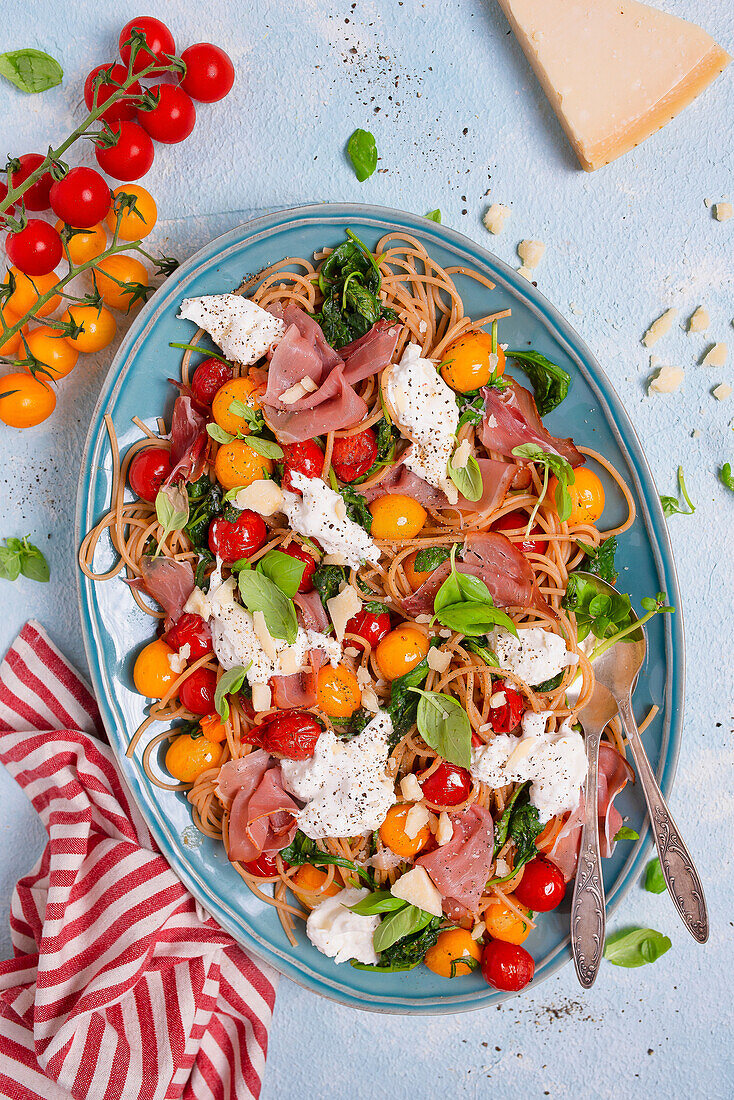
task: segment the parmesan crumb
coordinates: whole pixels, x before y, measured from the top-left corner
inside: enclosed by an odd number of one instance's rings
[[[237,508],[250,510],[266,517],[282,510],[284,500],[282,491],[275,481],[267,479],[259,479],[239,491],[236,495],[234,502]]]
[[[419,624],[426,624],[430,623],[432,616],[428,614],[420,614],[415,617],[415,622]]]
[[[524,265],[522,265],[517,269],[518,273],[528,280],[532,282],[534,273],[531,269]]]
[[[523,264],[526,268],[533,269],[538,266],[543,257],[546,246],[542,241],[526,239],[521,241],[517,247],[517,252]]]
[[[483,936],[486,929],[486,923],[483,921],[475,925],[470,934],[472,938],[477,941],[481,940],[482,936]]]
[[[676,311],[673,307],[667,310],[653,322],[645,333],[642,338],[642,344],[647,347],[652,346],[659,339],[670,331]]]
[[[342,566],[346,565],[346,559],[344,555],[340,553],[325,554],[322,559],[322,564],[327,565],[333,565]]]
[[[495,709],[505,705],[506,701],[506,695],[505,691],[497,691],[492,694],[489,701],[490,708]]]
[[[718,221],[726,221],[732,218],[734,214],[734,208],[730,202],[718,202],[713,205],[713,216]]]
[[[725,343],[719,342],[712,345],[708,350],[701,361],[701,365],[707,367],[722,367],[726,362],[728,352],[728,348]]]
[[[418,835],[429,823],[430,817],[428,807],[423,803],[414,803],[409,810],[405,818],[403,826],[405,834],[411,839],[415,839]]]
[[[720,383],[712,392],[713,395],[717,400],[722,401],[728,399],[734,391],[730,385],[726,383]]]
[[[674,392],[678,390],[684,378],[684,370],[679,367],[666,365],[660,368],[657,374],[649,380],[648,387],[648,393],[656,393],[661,394]]]
[[[438,821],[438,827],[435,835],[437,844],[443,846],[449,843],[453,836],[453,824],[450,819],[449,814],[445,811],[441,811]]]
[[[315,382],[309,376],[306,376],[289,388],[279,395],[279,399],[283,404],[290,405],[301,399],[308,394],[313,392],[318,388]]]
[[[709,326],[710,322],[710,318],[708,312],[703,306],[699,306],[690,317],[688,324],[688,332],[705,332]]]
[[[510,208],[500,203],[492,203],[487,210],[483,219],[483,223],[486,229],[495,236],[502,232],[506,219],[510,216],[511,212]]]
[[[400,787],[403,798],[407,801],[418,802],[423,799],[423,792],[419,782],[415,774],[410,773],[401,779],[400,783]]]
[[[365,710],[376,714],[379,710],[379,700],[376,693],[373,688],[367,687],[362,692],[361,703]]]
[[[256,683],[252,685],[252,704],[255,711],[260,712],[267,710],[271,707],[272,698],[270,686],[266,684]]]
[[[451,459],[452,466],[456,469],[463,469],[467,466],[469,458],[471,454],[471,447],[468,439],[464,439],[457,447]]]
[[[451,653],[436,647],[434,647],[428,650],[427,659],[427,663],[430,669],[442,673],[447,670],[451,662]]]

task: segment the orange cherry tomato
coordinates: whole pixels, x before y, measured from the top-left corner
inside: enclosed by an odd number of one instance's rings
[[[33,427],[47,419],[54,410],[56,403],[56,395],[49,385],[25,371],[0,376],[0,418],[6,425],[17,428]]]
[[[202,717],[199,723],[204,737],[211,742],[216,743],[223,742],[226,738],[226,728],[218,713],[214,712]]]
[[[530,933],[531,927],[527,921],[523,920],[499,899],[495,898],[490,903],[483,914],[487,932],[492,939],[500,940],[518,945],[522,944]],[[524,914],[528,915],[528,909],[517,900],[514,896],[510,895],[513,902]]]
[[[214,465],[216,478],[225,490],[249,486],[252,482],[268,477],[274,469],[272,460],[255,451],[242,440],[236,439],[220,446],[217,452]]]
[[[148,236],[155,226],[157,219],[157,207],[155,201],[149,192],[139,184],[126,183],[113,190],[113,204],[107,216],[106,221],[110,231],[114,234],[119,217],[114,208],[114,199],[122,194],[135,196],[135,208],[126,205],[120,213],[119,220],[118,239],[126,241],[138,241]]]
[[[574,484],[569,484],[568,489],[572,502],[572,510],[567,522],[571,525],[586,524],[593,524],[599,519],[603,512],[605,504],[605,494],[603,486],[598,476],[584,465],[575,469],[575,479]],[[547,493],[549,500],[555,502],[555,494],[558,483],[556,477],[552,476],[549,481]]]
[[[375,652],[377,664],[384,678],[392,681],[415,668],[428,653],[429,641],[426,635],[416,627],[406,623],[387,634],[379,643]]]
[[[492,334],[481,331],[473,331],[462,336],[446,349],[443,356],[445,364],[441,369],[441,374],[445,382],[456,391],[467,392],[485,386],[493,375],[499,376],[503,374],[505,367],[505,354],[501,347],[497,348],[497,362],[494,368],[490,360],[492,349]]]
[[[148,272],[142,263],[133,257],[123,254],[115,254],[100,261],[94,268],[97,287],[102,298],[109,307],[127,312],[132,308],[137,308],[143,300],[138,296],[133,302],[133,294],[120,283],[139,284],[145,287],[149,285]]]
[[[319,671],[317,681],[317,706],[330,718],[348,718],[359,708],[361,701],[361,691],[356,677],[347,666],[341,665],[334,667],[327,663]]]
[[[403,560],[403,569],[409,584],[414,592],[433,574],[434,570],[418,571],[415,567],[416,558],[420,550],[415,550]]]
[[[309,909],[313,909],[324,899],[335,895],[340,892],[341,886],[336,880],[332,881],[328,888],[324,889],[324,885],[328,877],[326,872],[309,864],[304,864],[298,869],[290,880],[292,890],[303,904]]]
[[[180,782],[191,784],[204,772],[219,765],[223,752],[223,746],[212,743],[203,736],[193,737],[189,734],[181,734],[174,738],[166,753],[165,766],[171,775]]]
[[[232,410],[233,401],[249,406],[253,409],[259,409],[260,405],[253,396],[253,392],[257,387],[257,383],[248,377],[239,377],[226,382],[217,391],[212,402],[212,414],[216,423],[226,431],[234,435],[238,433],[249,434],[250,429],[246,417]]]
[[[141,694],[149,698],[158,699],[162,698],[177,677],[171,667],[170,660],[174,655],[174,650],[161,639],[155,639],[143,648],[136,658],[133,671],[133,679],[136,690]]]
[[[56,294],[36,310],[36,302],[58,284],[59,278],[53,271],[46,275],[34,276],[32,280],[16,267],[11,267],[10,272],[15,281],[15,288],[13,292],[7,299],[5,305],[14,314],[18,317],[24,316],[29,312],[34,310],[36,317],[44,317],[49,315],[57,308],[61,301],[60,295]],[[9,283],[9,278],[7,274],[3,282]]]
[[[29,351],[45,368],[53,379],[62,378],[69,374],[76,365],[79,353],[64,337],[60,331],[50,326],[38,326],[30,331],[26,338]]]
[[[435,945],[426,952],[424,963],[434,973],[442,977],[450,978],[468,973],[477,968],[481,955],[481,947],[472,937],[468,930],[461,928],[451,928],[440,934]]]
[[[373,519],[371,531],[372,537],[376,539],[411,539],[416,537],[424,525],[427,515],[425,508],[411,497],[400,494],[386,494],[372,502],[370,509]]]
[[[76,337],[66,337],[68,343],[79,351],[87,353],[98,352],[108,346],[114,338],[117,326],[114,316],[108,309],[102,306],[98,307],[91,305],[73,305],[62,316],[63,321],[73,321],[84,328]]]
[[[396,804],[391,806],[379,830],[382,841],[393,853],[404,858],[412,858],[425,847],[431,836],[430,827],[426,825],[418,831],[415,837],[410,837],[405,830],[406,819],[413,804]]]
[[[65,224],[60,218],[55,225],[56,230],[61,234],[70,258],[73,264],[78,265],[97,258],[107,248],[107,237],[104,227],[100,224],[87,228],[79,229],[70,227],[68,233],[63,233]]]

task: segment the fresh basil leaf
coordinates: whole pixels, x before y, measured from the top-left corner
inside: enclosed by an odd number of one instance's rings
[[[458,573],[454,568],[452,571],[437,591],[434,600],[434,613],[437,613],[449,606],[460,604],[462,601],[462,594],[458,579]]]
[[[457,393],[456,396],[457,403],[461,411],[457,427],[457,431],[466,424],[474,426],[479,426],[482,422],[486,407],[485,400],[481,393],[473,392],[469,394],[465,393]]]
[[[452,461],[449,459],[447,470],[449,477],[458,490],[467,500],[476,501],[480,499],[484,491],[482,475],[477,459],[471,454],[465,467],[458,468],[453,466]]]
[[[294,604],[270,578],[254,570],[241,570],[238,575],[238,585],[244,604],[250,612],[262,611],[267,628],[273,638],[284,640],[290,644],[294,643],[297,637],[298,627]]]
[[[442,220],[441,215],[441,210],[437,208],[433,210],[428,212],[424,215],[426,219],[431,220],[435,222],[440,224]]]
[[[188,522],[189,516],[189,499],[185,489],[178,485],[172,485],[159,489],[155,501],[156,517],[163,530],[159,543],[164,541],[167,536],[173,531],[182,530]]]
[[[260,433],[265,427],[265,423],[264,418],[260,410],[238,399],[234,398],[230,403],[228,408],[230,413],[244,419],[250,431],[256,433]]]
[[[237,437],[221,428],[217,423],[208,423],[206,426],[206,430],[209,436],[216,442],[220,444],[227,444]]]
[[[442,693],[424,691],[419,688],[409,689],[420,696],[417,711],[417,724],[418,730],[424,741],[447,761],[460,767],[469,768],[471,761],[471,727],[467,713],[455,698]]]
[[[639,840],[639,834],[634,830],[629,827],[622,825],[613,838],[614,842],[626,840]]]
[[[537,693],[548,693],[557,689],[560,685],[563,679],[565,673],[565,669],[538,685],[533,686],[533,690]]]
[[[414,565],[414,569],[416,573],[433,571],[437,568],[450,557],[450,548],[442,546],[435,546],[419,550],[416,555]]]
[[[544,416],[561,404],[568,394],[571,379],[568,372],[539,353],[531,350],[507,350],[506,356],[518,362],[533,386],[535,400],[539,415]]]
[[[269,440],[256,436],[250,434],[243,437],[243,441],[250,449],[263,456],[270,459],[279,460],[285,456],[282,447],[274,441]]]
[[[0,546],[0,579],[11,581],[15,581],[20,575],[20,554],[7,546]]]
[[[297,592],[302,579],[305,568],[305,563],[294,557],[275,549],[270,551],[256,563],[256,571],[268,577],[287,597],[292,598]]]
[[[41,551],[29,541],[29,536],[25,536],[22,540],[14,537],[6,538],[4,546],[0,546],[0,579],[15,581],[21,574],[28,579],[43,583],[48,582],[50,575],[50,570],[46,559]]]
[[[633,928],[619,932],[607,937],[604,949],[604,957],[615,965],[630,968],[636,968],[653,962],[669,950],[672,945],[668,937],[655,930],[647,928]]]
[[[648,863],[646,870],[644,887],[646,891],[657,894],[663,893],[666,889],[666,883],[663,874],[659,858],[657,856]]]
[[[383,950],[380,954],[380,963],[373,969],[380,970],[406,970],[411,969],[423,960],[428,949],[435,945],[443,924],[443,918],[435,917],[425,914],[428,919],[427,923],[417,931],[398,940],[391,946]]]
[[[325,852],[318,848],[316,842],[306,836],[301,831],[297,831],[291,844],[281,851],[281,856],[283,860],[292,866],[298,866],[309,864],[316,867],[334,865],[347,869],[355,873],[366,882],[371,890],[374,884],[372,878],[366,870],[358,866],[354,861]]]
[[[63,70],[57,61],[45,52],[30,48],[24,48],[0,54],[0,75],[7,79],[20,90],[29,94],[37,94],[60,84],[63,78]]]
[[[434,617],[440,624],[466,636],[473,637],[485,635],[497,625],[501,626],[517,637],[517,630],[511,618],[504,612],[485,603],[471,602],[451,604],[439,610]]]
[[[225,672],[219,680],[215,690],[214,702],[215,710],[224,722],[229,718],[229,704],[227,698],[228,694],[236,694],[240,691],[244,684],[249,665],[247,667],[241,666],[236,666]]]
[[[375,931],[373,937],[373,945],[376,952],[381,953],[392,946],[398,941],[421,930],[430,922],[432,916],[412,904],[405,904],[403,907],[382,920]]]
[[[354,905],[347,907],[353,912],[360,915],[372,915],[396,911],[405,907],[409,903],[392,895],[391,890],[379,890],[370,894]]]
[[[479,603],[494,606],[494,602],[487,586],[481,579],[469,574],[464,574],[457,570],[456,577],[459,589],[461,593],[462,601]]]
[[[557,481],[555,496],[556,509],[561,521],[567,520],[571,514],[573,503],[567,486],[575,483],[575,473],[572,466],[562,456],[544,451],[536,444],[528,443],[516,447],[511,450],[513,455],[536,463],[544,467],[545,474],[543,489],[529,520],[529,526],[531,526],[538,508],[545,498],[549,473],[555,474]]]
[[[724,463],[719,472],[719,479],[724,486],[734,492],[734,476],[732,473],[732,468],[730,462]]]
[[[21,555],[21,571],[24,577],[34,581],[44,583],[49,581],[50,577],[50,571],[49,566],[42,552],[24,540],[26,544],[24,551]]]
[[[358,180],[362,183],[373,174],[377,165],[377,153],[375,139],[371,132],[358,128],[351,135],[347,144],[347,153],[351,162]]]

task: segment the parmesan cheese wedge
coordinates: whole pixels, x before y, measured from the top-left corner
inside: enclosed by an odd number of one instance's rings
[[[442,897],[425,870],[422,866],[417,865],[400,877],[392,887],[391,892],[393,896],[402,899],[435,916],[442,916]]]
[[[361,610],[361,601],[355,589],[350,586],[346,586],[337,595],[327,600],[328,612],[334,627],[336,640],[341,643],[345,637],[347,622]]]
[[[732,59],[702,28],[634,0],[504,0],[498,1],[563,127],[584,170],[593,171],[636,147],[680,112],[720,74]]]

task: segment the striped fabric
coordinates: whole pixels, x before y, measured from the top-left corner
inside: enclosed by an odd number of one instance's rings
[[[10,915],[15,958],[0,963],[0,1095],[18,1100],[138,1100],[244,1100],[259,1097],[277,978],[273,970],[253,960],[197,905],[158,851],[115,766],[112,752],[93,735],[104,736],[96,703],[88,686],[59,653],[38,623],[27,623],[0,667],[0,759],[28,795],[45,826],[50,840],[37,866],[16,886]]]

